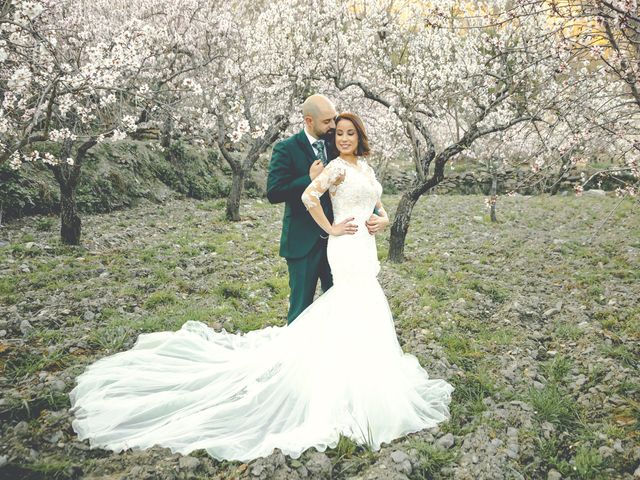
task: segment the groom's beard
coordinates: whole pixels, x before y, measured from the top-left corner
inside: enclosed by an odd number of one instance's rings
[[[322,139],[326,141],[327,142],[333,142],[335,137],[335,129],[331,129],[319,137]]]
[[[335,129],[332,129],[327,132],[321,137],[325,141],[327,157],[328,160],[335,158],[339,153],[335,145]]]
[[[321,139],[325,141],[332,140],[334,139],[336,133],[335,129],[331,128],[321,135],[320,136]]]

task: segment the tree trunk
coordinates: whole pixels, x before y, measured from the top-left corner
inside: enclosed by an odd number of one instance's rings
[[[389,260],[394,263],[401,263],[404,259],[404,247],[406,237],[409,227],[412,211],[421,194],[415,188],[404,193],[401,198],[396,211],[390,234],[389,247]]]
[[[162,147],[167,149],[171,146],[172,134],[172,130],[173,124],[171,116],[167,115],[164,120],[162,129],[161,134],[161,143],[160,141]]]
[[[71,245],[79,245],[81,237],[81,220],[78,214],[75,196],[75,194],[81,170],[81,165],[87,153],[96,143],[96,139],[93,137],[86,141],[77,149],[75,161],[73,165],[69,165],[65,163],[49,166],[57,181],[60,189],[60,198],[61,240],[64,244]],[[71,140],[67,139],[64,143],[60,157],[64,159],[71,156],[73,144]]]
[[[79,245],[81,236],[81,220],[77,212],[75,196],[75,188],[72,188],[68,185],[60,185],[60,205],[61,211],[60,215],[61,221],[61,239],[64,244],[71,245]]]
[[[490,195],[491,195],[490,200],[490,214],[492,222],[497,222],[496,214],[497,188],[497,172],[494,167],[492,174],[492,181]]]
[[[232,186],[227,200],[226,215],[227,220],[234,221],[239,221],[240,217],[239,213],[240,201],[244,186],[246,172],[241,168],[233,169],[232,174]]]
[[[253,141],[243,161],[239,157],[228,150],[225,144],[225,132],[226,128],[222,117],[218,117],[218,134],[216,142],[223,156],[231,168],[232,172],[232,186],[227,200],[226,213],[227,220],[232,221],[240,221],[239,206],[240,208],[240,201],[244,187],[245,178],[250,172],[260,155],[264,152],[276,141],[278,137],[288,126],[288,115],[277,115],[262,138],[257,139]]]
[[[558,192],[562,184],[562,182],[568,175],[570,170],[569,167],[570,162],[568,154],[563,161],[559,172],[555,181],[552,185],[549,190],[550,195],[556,195]]]

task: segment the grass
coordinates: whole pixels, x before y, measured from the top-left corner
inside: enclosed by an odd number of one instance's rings
[[[82,474],[82,469],[68,459],[48,459],[45,461],[39,461],[32,463],[21,462],[8,464],[3,470],[8,476],[7,478],[39,480],[70,480],[80,478]]]
[[[116,352],[122,350],[129,342],[133,334],[132,329],[127,325],[115,325],[110,324],[98,327],[92,331],[89,337],[89,343],[94,346],[108,353]]]
[[[67,393],[47,388],[41,388],[34,397],[27,397],[25,398],[11,394],[4,397],[4,403],[0,408],[0,419],[15,422],[32,419],[38,419],[42,411],[46,410],[57,411],[70,408],[70,401]]]
[[[357,443],[348,437],[341,434],[337,445],[335,448],[335,454],[340,458],[348,458],[354,455],[357,451],[358,447]]]
[[[486,345],[495,345],[504,346],[511,345],[517,338],[521,334],[512,328],[504,327],[498,327],[494,326],[485,328],[478,332],[478,333],[475,337],[476,341]]]
[[[360,445],[350,438],[340,434],[338,442],[335,448],[330,448],[325,451],[331,460],[332,464],[332,478],[342,478],[351,474],[354,474],[361,470],[375,461],[375,454],[368,444]],[[300,461],[293,460],[290,466],[297,467],[303,465]]]
[[[568,357],[561,355],[557,355],[559,356],[554,357],[545,364],[543,368],[548,380],[555,383],[562,383],[571,369],[572,365],[572,360]]]
[[[176,295],[173,292],[164,290],[160,290],[152,293],[146,300],[144,304],[145,308],[150,310],[154,310],[161,306],[175,304],[177,301]]]
[[[510,297],[508,290],[494,283],[477,279],[472,279],[464,284],[465,288],[478,292],[489,297],[494,302],[499,304],[504,302]]]
[[[232,298],[239,299],[247,299],[247,293],[246,288],[244,284],[240,282],[224,282],[216,288],[216,293],[226,299]]]
[[[599,321],[603,329],[609,330],[615,333],[627,335],[637,340],[640,340],[640,307],[634,307],[624,312],[614,311],[607,309],[600,311],[594,313],[595,319]]]
[[[569,322],[555,321],[554,324],[554,331],[557,338],[563,340],[570,340],[574,341],[580,338],[582,334],[582,329],[579,327]]]
[[[500,390],[493,382],[486,370],[480,370],[479,372],[466,374],[463,376],[453,378],[449,380],[455,389],[452,396],[452,400],[450,407],[451,419],[442,425],[443,431],[450,432],[460,436],[474,430],[474,424],[480,420],[480,414],[488,409],[484,401],[485,399],[494,395]]]
[[[409,448],[417,449],[419,461],[411,475],[411,480],[425,480],[434,478],[443,468],[454,463],[457,455],[455,451],[443,449],[421,440],[413,440],[408,443]]]
[[[566,429],[574,427],[578,419],[578,414],[573,399],[557,385],[552,383],[546,385],[541,389],[530,387],[528,396],[528,400],[534,408],[537,415],[541,420],[550,422],[559,428]]]
[[[596,449],[588,447],[584,445],[580,445],[577,450],[574,459],[575,471],[581,479],[602,479],[606,478],[604,470],[605,470],[605,461]]]
[[[564,476],[570,476],[573,472],[573,468],[569,461],[570,457],[567,457],[567,454],[570,450],[568,446],[554,434],[550,438],[538,437],[534,437],[534,441],[536,453],[537,462],[540,467],[541,472],[546,472],[551,468],[555,469]]]
[[[613,358],[617,360],[622,364],[627,367],[637,369],[639,365],[638,355],[632,352],[628,346],[622,344],[620,345],[607,345],[605,344],[600,346],[600,351],[605,355],[609,357]]]
[[[215,307],[203,307],[195,305],[190,305],[184,302],[172,301],[153,305],[153,310],[136,320],[114,314],[102,325],[93,330],[89,336],[89,342],[96,347],[112,353],[119,351],[132,344],[138,334],[160,331],[174,331],[179,329],[186,321],[191,320],[207,323],[219,318],[221,313],[226,310]],[[227,314],[235,310],[228,308]],[[264,326],[264,322],[260,322],[260,326]],[[246,322],[251,323],[250,319]]]
[[[477,349],[472,339],[460,335],[452,332],[445,334],[439,338],[439,342],[443,345],[449,362],[453,363],[466,370],[473,370],[477,362],[483,355],[481,351]]]
[[[264,281],[264,286],[268,288],[269,294],[273,296],[275,299],[282,300],[286,300],[289,294],[289,281],[287,277],[283,276],[274,276],[269,278]]]
[[[552,467],[568,478],[601,478],[608,468],[633,472],[631,460],[617,453],[614,459],[600,457],[598,432],[627,443],[638,427],[638,376],[631,372],[627,378],[610,383],[610,365],[597,361],[604,357],[618,367],[637,368],[637,352],[632,341],[640,339],[637,279],[630,248],[640,247],[640,223],[632,208],[624,211],[615,228],[602,228],[592,245],[582,245],[587,227],[608,205],[607,200],[542,197],[500,199],[499,224],[468,219],[485,216],[481,197],[426,196],[416,205],[406,247],[408,262],[398,265],[387,262],[388,230],[377,239],[382,281],[403,344],[429,369],[440,361],[431,355],[443,355],[454,368],[440,370],[454,387],[450,421],[442,423],[442,430],[464,436],[481,426],[500,439],[510,422],[492,415],[493,404],[518,399],[533,407],[531,432],[521,446],[534,448],[531,465],[509,464],[528,478],[544,478]],[[57,220],[33,218],[16,230],[8,225],[3,232],[10,244],[0,249],[0,260],[7,275],[0,277],[0,315],[34,317],[45,311],[34,332],[24,338],[24,348],[0,351],[4,377],[21,388],[10,385],[0,415],[10,423],[26,418],[39,423],[42,410],[60,411],[68,406],[66,394],[45,389],[32,396],[22,392],[37,388],[38,374],[43,371],[73,377],[92,359],[130,348],[140,333],[179,329],[186,320],[196,320],[242,333],[269,325],[285,325],[289,290],[286,262],[277,256],[281,211],[276,206],[250,201],[242,202],[249,222],[231,223],[224,221],[224,199],[201,202],[184,201],[159,208],[114,212],[108,216],[83,218],[86,247],[67,247],[57,243]],[[343,436],[330,452],[336,480],[365,474],[377,454]],[[532,361],[547,381],[542,389],[530,388],[532,380],[526,377],[512,383],[499,374],[507,358],[527,357],[541,345],[559,352],[554,358]],[[410,478],[451,478],[441,472],[455,463],[460,449],[442,450],[420,440],[416,445],[420,460]],[[579,372],[587,376],[581,395],[596,385],[622,397],[621,405],[588,410],[577,404],[568,389],[569,376]],[[91,475],[92,461],[70,451],[68,463],[56,461],[55,446],[37,444],[37,439],[11,439],[42,451],[41,463],[50,462],[50,477],[65,475],[65,468],[79,464],[86,475]],[[544,319],[541,312],[563,300],[561,313]],[[549,420],[557,430],[545,438],[539,424]],[[87,308],[101,314],[89,324],[81,317]],[[387,211],[394,212],[398,196],[384,198]],[[104,453],[104,463],[118,466],[118,456]],[[142,464],[153,464],[153,456],[140,455]],[[24,246],[30,240],[38,244],[31,249]],[[105,269],[110,275],[99,278],[100,269]],[[120,237],[124,227],[132,236]],[[403,449],[416,440],[399,443]],[[22,262],[31,273],[20,272]]]
[[[588,379],[586,386],[586,390],[597,385],[605,378],[606,374],[605,368],[600,364],[591,365],[591,369],[586,372]]]
[[[52,371],[58,370],[68,365],[71,361],[71,357],[59,350],[49,353],[25,350],[20,350],[10,355],[4,366],[4,374],[12,381],[17,381],[43,370]]]

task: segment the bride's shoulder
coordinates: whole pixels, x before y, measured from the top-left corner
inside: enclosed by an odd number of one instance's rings
[[[337,157],[328,162],[325,168],[329,168],[333,170],[344,170],[346,162],[341,158]]]
[[[371,173],[374,173],[374,170],[365,157],[360,157],[359,156],[358,161],[362,169]]]
[[[344,178],[346,172],[346,168],[343,160],[338,157],[328,162],[324,169],[327,173],[332,183]]]

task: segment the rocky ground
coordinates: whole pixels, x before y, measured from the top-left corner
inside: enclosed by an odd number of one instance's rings
[[[640,477],[640,417],[638,360],[640,336],[640,221],[636,202],[618,199],[599,195],[500,198],[497,224],[491,223],[480,196],[428,196],[419,202],[414,212],[403,265],[386,262],[388,232],[377,239],[382,268],[380,279],[394,313],[397,333],[404,350],[415,355],[433,378],[444,378],[455,386],[449,422],[396,440],[375,453],[344,438],[337,447],[320,453],[311,448],[297,461],[277,452],[249,463],[215,461],[200,450],[184,457],[161,448],[115,454],[78,442],[70,425],[68,393],[87,363],[132,346],[138,333],[179,328],[189,318],[232,331],[246,331],[272,324],[285,325],[288,292],[286,265],[277,255],[281,208],[256,199],[242,204],[243,222],[224,222],[224,201],[174,200],[163,205],[144,203],[134,209],[83,217],[83,247],[66,247],[58,242],[58,219],[39,216],[20,219],[0,228],[0,478],[174,479],[207,478],[297,479],[302,478],[365,479],[546,479],[577,478],[630,479]],[[398,196],[384,197],[389,211],[393,212]]]

